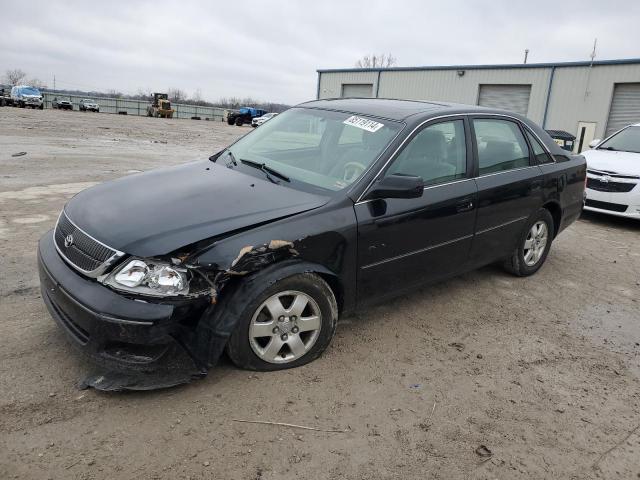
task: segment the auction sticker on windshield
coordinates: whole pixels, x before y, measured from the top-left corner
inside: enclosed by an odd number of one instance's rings
[[[352,116],[343,121],[344,125],[349,125],[371,132],[375,132],[384,126],[384,124],[358,116]]]

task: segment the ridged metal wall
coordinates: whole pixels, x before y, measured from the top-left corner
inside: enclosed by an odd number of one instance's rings
[[[613,96],[614,88],[616,83],[629,83],[640,82],[640,64],[633,65],[620,65],[585,67],[565,67],[556,69],[549,105],[547,120],[547,128],[567,130],[575,135],[578,122],[596,122],[595,137],[600,138],[604,137]],[[640,123],[640,114],[634,121]]]
[[[602,137],[605,132],[615,84],[640,82],[640,62],[609,65],[556,66],[495,68],[435,69],[364,71],[340,71],[320,72],[318,98],[340,97],[343,83],[371,83],[378,97],[418,100],[438,100],[473,105],[477,105],[480,86],[484,84],[531,84],[531,94],[527,116],[539,124],[543,124],[551,77],[553,73],[545,125],[546,129],[564,130],[576,135],[579,122],[596,122],[596,137]]]

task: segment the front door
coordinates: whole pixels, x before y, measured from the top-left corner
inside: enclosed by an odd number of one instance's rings
[[[411,199],[378,199],[356,203],[355,210],[358,222],[358,302],[376,301],[409,288],[460,272],[466,265],[472,240],[475,217],[477,187],[471,176],[471,153],[465,132],[468,127],[464,118],[456,117],[444,121],[428,124],[413,135],[382,175],[420,175],[424,181],[423,197]]]

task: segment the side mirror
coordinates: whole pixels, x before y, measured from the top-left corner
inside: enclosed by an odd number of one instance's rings
[[[591,141],[588,146],[592,149],[596,147],[602,140],[600,139],[595,139]]]
[[[390,175],[383,178],[376,183],[367,195],[365,199],[400,198],[418,198],[423,195],[424,187],[423,177],[406,175]]]

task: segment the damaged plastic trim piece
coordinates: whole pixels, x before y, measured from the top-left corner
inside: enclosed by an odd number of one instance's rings
[[[187,264],[186,267],[192,269],[202,275],[211,287],[210,295],[212,304],[216,304],[221,291],[231,278],[237,276],[245,276],[269,265],[288,258],[293,258],[299,255],[298,251],[294,247],[294,243],[286,240],[272,240],[267,244],[256,246],[245,246],[239,251],[237,256],[226,269],[217,271],[213,279],[210,279],[206,274],[202,272],[201,267]]]
[[[174,343],[162,356],[162,362],[151,369],[119,368],[117,364],[112,364],[107,368],[99,368],[93,371],[79,384],[80,388],[93,388],[105,391],[134,390],[147,390],[171,387],[189,382],[206,376],[208,370],[216,364],[239,318],[239,314],[244,304],[242,300],[251,294],[248,290],[264,288],[264,282],[249,278],[240,284],[221,302],[221,293],[235,277],[249,277],[253,274],[275,264],[281,265],[282,261],[293,260],[299,255],[292,242],[283,240],[272,240],[268,244],[242,247],[227,269],[219,270],[186,263],[181,264],[200,278],[210,286],[208,307],[204,309],[194,326],[183,325],[171,334]],[[282,272],[290,271],[290,267],[283,270],[279,268],[270,275],[266,283],[270,284],[282,278]]]

